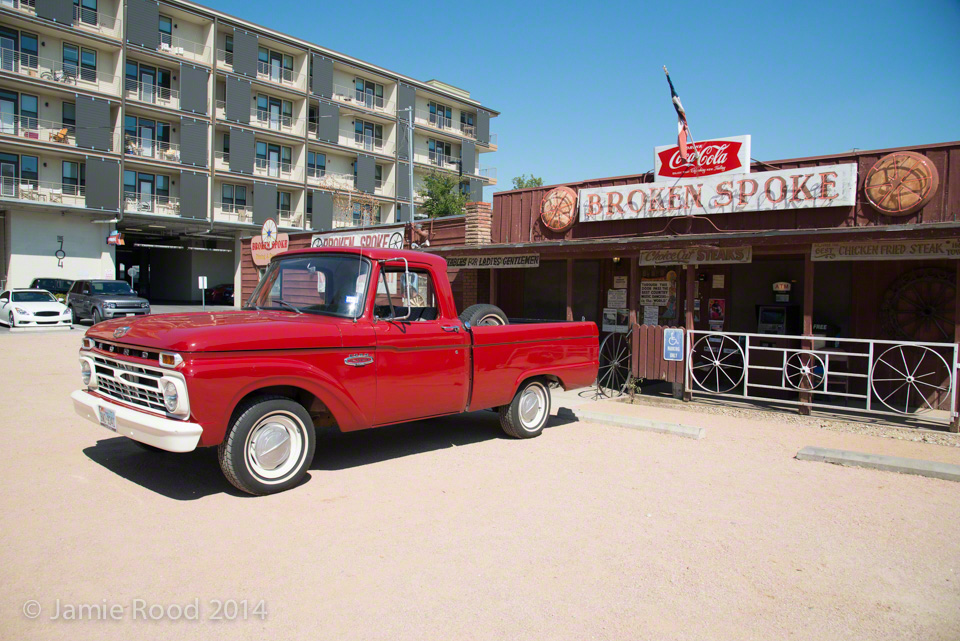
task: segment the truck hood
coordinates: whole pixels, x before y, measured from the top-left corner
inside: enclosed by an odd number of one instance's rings
[[[100,340],[163,351],[189,352],[240,351],[290,349],[310,349],[336,347],[343,345],[338,325],[344,320],[313,314],[297,314],[292,312],[265,310],[259,311],[197,312],[154,315],[110,320],[93,326],[87,331],[86,336]]]

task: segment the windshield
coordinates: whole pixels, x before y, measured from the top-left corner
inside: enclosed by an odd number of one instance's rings
[[[46,290],[51,292],[60,293],[66,293],[70,288],[72,284],[72,281],[60,279],[46,278],[39,278],[34,283],[33,288]]]
[[[90,286],[93,294],[97,295],[101,294],[120,295],[135,295],[129,284],[123,281],[91,281]]]
[[[362,314],[370,265],[369,261],[356,256],[326,254],[292,257],[272,262],[245,306],[249,309],[280,309],[294,313],[312,313],[354,318]]]
[[[46,291],[27,291],[25,292],[12,292],[12,302],[57,302],[53,295]]]

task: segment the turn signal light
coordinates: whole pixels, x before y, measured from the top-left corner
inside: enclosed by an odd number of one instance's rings
[[[161,352],[159,358],[160,365],[164,367],[173,368],[183,362],[182,357],[178,354]]]

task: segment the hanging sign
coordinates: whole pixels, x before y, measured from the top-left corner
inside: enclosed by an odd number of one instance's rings
[[[693,159],[692,164],[686,164],[681,158],[679,145],[660,146],[655,148],[655,176],[667,178],[686,178],[721,174],[746,173],[750,171],[751,136],[747,135],[694,142],[697,154]]]
[[[404,245],[404,238],[403,227],[398,228],[382,229],[373,231],[367,230],[316,234],[311,237],[311,247],[349,247],[402,249]]]
[[[540,258],[539,254],[528,254],[524,255],[512,255],[460,256],[446,258],[449,269],[459,269],[464,268],[468,269],[479,268],[499,269],[504,268],[534,268],[539,267]]]
[[[849,163],[734,175],[718,175],[699,178],[585,189],[580,189],[578,202],[580,222],[587,222],[758,211],[778,211],[855,205],[856,196],[857,164]]]
[[[896,260],[911,259],[960,258],[960,238],[945,239],[888,241],[869,241],[845,243],[813,243],[811,259],[814,261]]]
[[[251,253],[254,264],[258,266],[264,266],[268,265],[273,257],[288,250],[289,248],[289,236],[285,233],[276,233],[272,239],[265,241],[263,236],[256,236],[251,239]]]
[[[682,265],[695,264],[693,265],[712,264],[743,263],[752,263],[752,246],[720,248],[667,249],[649,250],[640,253],[639,265],[677,264]]]

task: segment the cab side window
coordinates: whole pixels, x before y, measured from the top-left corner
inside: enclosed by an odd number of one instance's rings
[[[375,312],[381,318],[400,318],[409,315],[408,321],[433,321],[439,319],[439,309],[435,289],[429,271],[412,270],[406,273],[402,270],[387,270],[381,274],[377,289]],[[392,302],[393,308],[392,316],[390,306]]]

